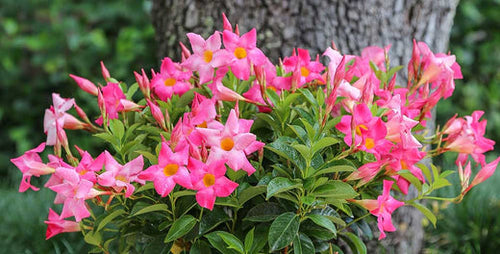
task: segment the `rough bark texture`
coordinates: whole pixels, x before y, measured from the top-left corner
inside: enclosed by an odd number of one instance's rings
[[[426,42],[434,52],[446,52],[451,28],[458,0],[294,0],[290,1],[274,0],[199,1],[191,0],[154,0],[152,14],[159,48],[158,55],[159,59],[168,56],[179,59],[178,41],[182,41],[187,45],[186,33],[195,32],[206,38],[215,30],[222,30],[221,12],[225,12],[232,24],[239,24],[240,30],[243,33],[254,27],[258,30],[258,46],[275,62],[281,56],[290,55],[294,46],[308,49],[313,53],[321,54],[334,41],[341,52],[345,54],[359,54],[362,48],[371,45],[383,46],[391,44],[390,56],[393,66],[407,63],[411,56],[412,39]],[[387,253],[419,253],[422,247],[423,229],[421,225],[422,215],[410,207],[401,207],[393,218],[398,229],[397,233],[389,233],[387,239],[381,242]],[[376,245],[369,244],[370,254],[377,249]]]

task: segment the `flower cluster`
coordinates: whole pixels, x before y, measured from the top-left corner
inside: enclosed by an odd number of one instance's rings
[[[442,174],[421,164],[422,159],[448,152],[456,152],[459,177],[462,185],[461,194],[449,200],[459,201],[472,187],[493,175],[500,158],[487,164],[484,153],[493,149],[494,142],[484,137],[486,120],[479,121],[483,113],[478,111],[464,118],[454,117],[432,135],[422,131],[437,102],[450,96],[455,88],[454,80],[463,77],[453,55],[435,54],[422,42],[414,41],[412,57],[408,65],[408,82],[406,87],[400,87],[396,79],[398,67],[390,68],[388,58],[389,47],[366,47],[359,56],[343,54],[333,45],[322,54],[329,62],[324,66],[319,55],[312,57],[308,50],[297,48],[276,67],[256,45],[256,29],[242,35],[223,15],[224,31],[216,31],[207,39],[193,33],[187,33],[191,50],[181,43],[182,59],[179,63],[167,57],[163,59],[159,72],[152,70],[150,79],[144,70],[134,73],[137,83],[129,86],[112,78],[102,61],[101,68],[105,86],[75,75],[70,75],[80,88],[95,97],[101,113],[92,120],[74,101],[53,93],[53,105],[45,111],[44,125],[47,141],[12,161],[23,172],[19,191],[38,190],[31,182],[31,177],[50,176],[44,186],[57,193],[54,204],[63,204],[60,215],[51,209],[48,220],[47,239],[61,232],[85,231],[87,241],[106,225],[99,225],[91,212],[95,206],[101,206],[114,219],[127,212],[122,221],[133,222],[133,214],[160,211],[168,212],[158,231],[171,227],[164,241],[169,242],[184,237],[198,222],[200,235],[213,229],[220,224],[203,220],[203,208],[220,213],[214,207],[218,198],[227,198],[219,204],[227,209],[220,219],[234,220],[228,230],[234,233],[238,225],[273,220],[268,236],[269,252],[287,247],[304,226],[298,224],[309,220],[334,234],[324,236],[300,234],[300,241],[328,240],[337,234],[334,224],[343,217],[330,221],[334,213],[354,216],[348,206],[361,206],[369,214],[376,216],[381,240],[388,232],[396,230],[391,220],[391,214],[404,204],[418,206],[416,199],[399,201],[390,195],[391,189],[407,195],[411,184],[419,190],[418,199],[425,199],[432,190],[448,185],[446,171]],[[94,157],[87,151],[75,145],[78,156],[74,157],[65,130],[85,130],[108,143],[111,148]],[[282,230],[298,230],[289,234],[293,238],[277,241],[272,230],[279,231],[283,219],[293,226]],[[255,216],[253,208],[260,205],[272,207],[259,212],[262,217],[241,219],[236,214],[241,210],[248,216]],[[483,168],[469,185],[471,167],[468,155]],[[54,146],[45,163],[40,156],[47,146]],[[183,212],[176,208],[177,199],[183,199]],[[144,97],[138,100],[134,95],[138,88]],[[151,208],[137,212],[146,203],[145,198]],[[218,237],[205,237],[214,245]],[[78,118],[67,112],[74,107]],[[371,197],[367,193],[378,193],[376,199],[364,198]],[[199,213],[191,210],[198,203]],[[191,195],[197,203],[189,205]],[[334,211],[323,215],[326,207]],[[191,215],[197,213],[201,219],[197,220]],[[189,239],[194,244],[199,238]]]

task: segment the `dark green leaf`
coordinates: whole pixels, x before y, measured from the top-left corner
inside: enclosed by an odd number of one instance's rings
[[[321,139],[312,146],[312,154],[314,154],[324,148],[338,143],[339,141],[338,139],[331,137],[325,137]]]
[[[252,228],[246,235],[244,245],[245,253],[250,253],[250,251],[253,245],[254,238],[254,234],[255,228]]]
[[[294,240],[293,240],[294,254],[311,254],[315,253],[315,248],[313,243],[311,239],[306,235],[302,233],[299,233],[299,234],[295,236]]]
[[[283,192],[296,188],[301,187],[302,184],[293,182],[287,178],[282,177],[278,177],[273,179],[272,179],[267,186],[267,193],[266,198],[267,200],[273,196],[279,193]]]
[[[336,199],[351,199],[357,196],[358,194],[352,187],[352,186],[348,184],[338,180],[334,180],[327,182],[327,183],[316,188],[312,195],[319,197],[326,197]]]
[[[167,212],[169,211],[169,207],[165,204],[155,204],[146,207],[132,214],[131,215],[131,216],[135,216],[151,212],[160,211]]]
[[[189,232],[195,225],[196,224],[196,220],[193,216],[189,215],[184,215],[176,220],[172,225],[168,232],[166,237],[165,238],[164,242],[168,242],[173,241],[183,236]]]
[[[201,221],[200,220],[199,234],[202,235],[208,232],[213,229],[218,225],[227,221],[231,219],[230,218],[224,211],[224,210],[218,207],[216,207],[211,211],[205,211],[207,212],[203,214]]]
[[[125,213],[126,212],[122,209],[119,209],[109,214],[100,222],[98,227],[96,231],[97,232],[98,232],[103,228],[110,222],[114,219],[121,215]]]
[[[325,217],[325,216],[317,214],[309,214],[307,217],[313,221],[316,224],[329,230],[334,234],[335,234],[336,236],[337,232],[335,225],[332,222],[332,221]]]
[[[238,198],[240,206],[241,206],[249,200],[256,196],[257,196],[266,192],[267,188],[267,186],[265,185],[261,185],[257,186],[252,186],[245,189],[239,193]]]
[[[270,221],[274,219],[280,215],[283,211],[282,207],[277,203],[271,202],[267,202],[265,203],[260,203],[249,210],[245,218],[243,219],[246,220],[256,222],[261,222]]]
[[[269,231],[268,240],[271,251],[275,251],[284,248],[290,244],[297,233],[299,228],[299,218],[296,214],[291,212],[286,213],[282,214],[275,219],[271,225]]]
[[[243,245],[239,239],[235,236],[228,232],[226,232],[218,231],[217,233],[228,246],[229,249],[233,249],[242,254],[246,253],[245,252]]]
[[[342,234],[345,236],[344,238],[350,247],[352,252],[355,254],[366,254],[367,252],[366,246],[365,245],[361,239],[356,235],[350,232],[346,232]]]

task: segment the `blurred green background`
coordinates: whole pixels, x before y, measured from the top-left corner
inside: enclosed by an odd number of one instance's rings
[[[49,189],[36,192],[16,193],[21,175],[9,160],[34,147],[45,140],[42,123],[44,109],[51,105],[51,92],[58,92],[64,97],[77,97],[77,103],[86,109],[90,115],[97,110],[93,97],[79,90],[67,74],[72,73],[96,81],[103,82],[100,71],[99,61],[103,60],[113,76],[127,82],[133,82],[132,70],[156,68],[159,63],[155,55],[154,31],[149,14],[151,1],[124,0],[92,1],[32,0],[0,0],[0,127],[0,217],[0,245],[5,253],[83,253],[88,250],[78,233],[59,235],[48,241],[44,241],[45,221],[54,196]],[[463,68],[464,80],[455,82],[457,87],[454,96],[438,105],[438,124],[442,124],[456,112],[461,116],[468,115],[475,109],[485,110],[489,123],[486,135],[496,141],[500,140],[500,94],[496,89],[500,87],[500,0],[462,0],[458,7],[449,48]],[[441,218],[436,229],[429,227],[426,236],[425,253],[492,253],[500,247],[500,185],[491,183],[500,180],[500,173],[496,174],[484,184],[472,190],[466,199],[460,204],[440,205],[434,204],[434,208]],[[92,150],[96,146],[83,134],[69,132],[70,138],[83,148]],[[453,167],[454,158],[440,158],[438,162],[444,168]],[[441,195],[453,195],[453,190],[445,190]]]

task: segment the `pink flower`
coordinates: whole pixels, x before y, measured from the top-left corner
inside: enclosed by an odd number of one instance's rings
[[[94,198],[102,193],[92,187],[95,185],[91,181],[81,178],[74,168],[58,167],[53,175],[57,176],[60,180],[60,183],[50,186],[49,188],[57,193],[54,203],[57,204],[64,203],[60,218],[63,219],[72,216],[74,216],[77,222],[81,221],[82,219],[91,216],[86,205],[85,200]]]
[[[294,55],[290,57],[286,57],[283,62],[284,68],[286,72],[300,72],[300,80],[298,86],[299,87],[306,83],[310,82],[314,80],[318,80],[319,82],[324,83],[325,82],[322,77],[320,73],[326,68],[319,62],[319,56],[317,56],[315,61],[311,61],[310,55],[308,50],[299,48],[297,49],[298,55]]]
[[[378,217],[377,219],[378,225],[380,232],[379,241],[387,236],[384,231],[390,232],[394,232],[396,230],[392,222],[392,218],[391,214],[398,208],[404,205],[404,202],[399,201],[390,196],[390,191],[394,182],[385,180],[383,182],[383,195],[378,196],[377,200],[349,200],[364,207],[370,211],[370,213]]]
[[[187,166],[189,157],[188,146],[184,145],[180,151],[173,153],[167,143],[163,142],[158,160],[158,164],[150,167],[146,170],[140,173],[139,177],[140,179],[154,182],[155,190],[163,197],[167,196],[177,184],[178,184],[186,188],[192,188],[191,179],[188,171],[186,167]]]
[[[194,159],[190,159],[189,164],[189,168],[191,172],[193,187],[197,191],[196,195],[196,199],[199,205],[212,211],[216,198],[217,197],[227,197],[237,188],[238,184],[229,180],[228,178],[224,176],[226,172],[225,160],[219,160],[210,162],[206,164]]]
[[[370,162],[365,164],[359,168],[358,169],[358,170],[352,173],[346,178],[345,177],[344,181],[349,181],[353,180],[362,179],[358,182],[357,186],[361,186],[369,182],[370,181],[380,172],[387,162],[386,158],[383,160],[379,160],[374,162]]]
[[[97,86],[87,79],[71,74],[69,76],[73,79],[82,90],[86,92],[95,96],[97,96],[98,92]]]
[[[160,73],[156,74],[153,78],[151,82],[152,87],[154,92],[161,100],[166,101],[170,99],[175,93],[180,96],[192,88],[191,83],[188,81],[191,77],[192,73],[183,71],[181,67],[178,63],[174,63],[170,58],[167,57],[163,59]]]
[[[374,117],[366,104],[359,104],[354,107],[352,116],[347,115],[342,117],[341,121],[336,126],[337,129],[346,135],[344,139],[345,143],[350,146],[355,145],[356,147],[373,154],[377,157],[388,152],[392,146],[391,142],[385,139],[387,132],[384,122],[378,117]],[[354,138],[354,145],[353,142],[353,136]]]
[[[104,107],[108,120],[115,119],[119,119],[118,112],[126,112],[130,111],[137,110],[142,107],[138,105],[131,101],[127,100],[125,95],[119,86],[119,84],[115,83],[108,82],[106,86],[102,88],[102,97],[98,96],[100,107],[105,106]],[[103,125],[103,120],[102,116],[94,122],[98,123],[96,124]]]
[[[145,181],[138,178],[139,173],[141,173],[143,169],[144,164],[142,155],[123,165],[119,164],[113,157],[109,152],[105,151],[105,172],[98,176],[98,183],[103,186],[112,187],[115,191],[120,192],[125,188],[125,197],[129,197],[135,191],[135,187],[130,183],[134,181],[144,185]]]
[[[99,155],[95,160],[92,157],[87,151],[82,151],[81,155],[82,157],[77,167],[75,167],[75,171],[79,174],[81,178],[93,182],[91,183],[95,183],[97,182],[96,173],[102,170],[105,161],[105,157],[104,154]]]
[[[151,84],[149,79],[145,73],[144,69],[142,69],[142,75],[141,75],[134,71],[134,75],[141,91],[143,94],[145,98],[150,99]]]
[[[59,215],[50,208],[49,209],[48,221],[44,221],[46,225],[47,223],[46,240],[58,234],[66,232],[76,232],[81,231],[80,227],[78,222],[73,221],[69,221],[61,219]]]
[[[41,143],[38,147],[25,152],[22,156],[12,159],[11,158],[11,162],[16,165],[23,174],[19,189],[19,192],[23,192],[30,188],[36,191],[40,189],[30,184],[31,177],[34,176],[38,177],[41,175],[45,175],[54,173],[55,169],[46,164],[43,163],[38,153],[42,152],[45,147],[45,143]]]
[[[266,58],[262,51],[256,47],[256,31],[254,27],[252,30],[245,34],[240,37],[236,34],[230,31],[226,30],[223,31],[223,39],[226,50],[232,54],[232,58],[230,64],[231,70],[238,79],[248,80],[250,74],[251,64],[260,65],[265,64]]]
[[[228,70],[224,67],[218,69],[216,73],[216,77],[213,82],[208,84],[208,86],[211,90],[213,95],[212,99],[219,101],[247,101],[246,98],[245,98],[236,92],[227,87],[222,84],[222,80]]]
[[[104,61],[100,61],[102,75],[105,80],[109,80],[107,79],[111,78],[110,74],[103,62]]]
[[[474,178],[471,183],[468,187],[464,192],[464,194],[468,192],[471,188],[491,177],[495,171],[499,162],[500,162],[500,157],[498,157],[498,158],[491,162],[485,165],[477,174]],[[470,162],[467,166],[469,169],[469,175],[470,173]]]
[[[187,35],[189,39],[194,53],[181,65],[194,71],[198,71],[200,79],[200,84],[206,83],[212,80],[214,75],[214,69],[225,65],[232,60],[231,53],[225,50],[220,50],[221,44],[220,33],[217,31],[205,41],[201,36],[193,33],[188,33]]]
[[[261,148],[264,144],[256,140],[256,136],[249,132],[251,126],[253,122],[252,120],[238,119],[234,110],[232,109],[223,130],[213,129],[198,128],[198,130],[205,138],[210,149],[210,153],[208,159],[209,162],[216,161],[223,159],[227,159],[227,165],[236,171],[242,169],[250,175],[255,172],[255,168],[250,163],[245,156]]]

